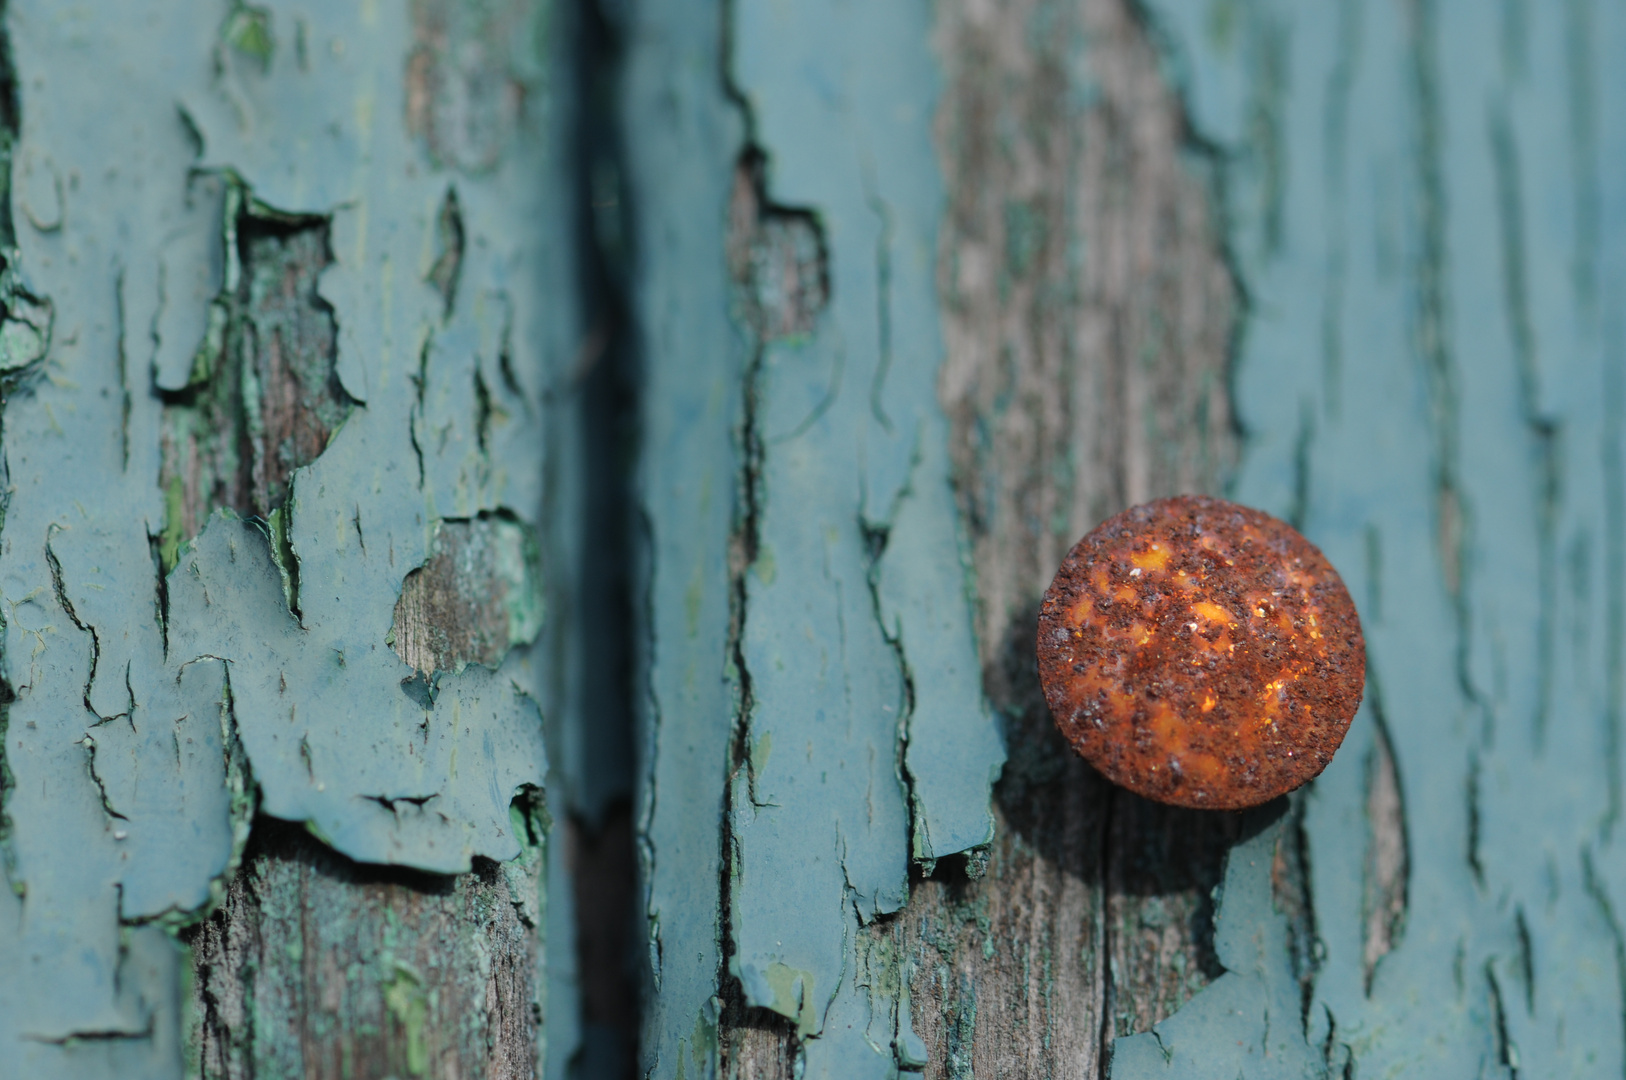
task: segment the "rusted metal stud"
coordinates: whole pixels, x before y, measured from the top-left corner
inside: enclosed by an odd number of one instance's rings
[[[1321,773],[1340,744],[1361,701],[1365,670],[1364,640],[1356,610],[1339,576],[1321,552],[1290,526],[1267,514],[1216,498],[1180,495],[1131,508],[1096,527],[1070,551],[1045,595],[1038,620],[1038,671],[1057,727],[1077,751],[1110,780],[1152,800],[1193,808],[1236,809],[1259,805],[1298,787]]]

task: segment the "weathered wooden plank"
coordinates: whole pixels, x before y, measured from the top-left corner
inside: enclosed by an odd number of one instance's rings
[[[217,910],[182,936],[193,949],[192,1067],[203,1076],[248,1077],[270,1070],[311,1077],[446,1069],[528,1076],[536,1051],[543,812],[539,801],[530,799],[516,820],[526,850],[516,875],[487,862],[474,874],[450,877],[378,870],[335,854],[289,823],[263,815]],[[320,271],[330,262],[326,221],[265,222],[244,211],[240,193],[224,206],[236,219],[235,294],[218,301],[223,319],[207,382],[165,403],[166,441],[159,486],[177,493],[180,512],[166,523],[174,542],[160,546],[160,562],[175,563],[185,542],[221,505],[260,517],[284,513],[290,477],[318,456],[354,404],[336,383],[333,314],[316,293]],[[541,593],[533,547],[522,525],[497,517],[441,522],[427,563],[405,575],[391,626],[395,652],[421,676],[409,686],[426,703],[434,694],[430,678],[475,663],[497,666],[513,643],[536,638]]]
[[[919,138],[934,106],[930,97],[884,97],[909,137],[887,135],[880,146],[855,117],[866,79],[900,79],[902,69],[930,79],[923,55],[908,52],[925,40],[927,26],[916,22],[910,34],[890,38],[878,28],[836,30],[811,8],[790,28],[758,13],[722,24],[733,49],[726,71],[741,101],[733,106],[721,96],[716,79],[725,68],[712,36],[690,12],[682,23],[663,5],[643,5],[628,18],[634,48],[629,57],[629,162],[642,236],[636,291],[650,377],[645,422],[665,433],[674,393],[707,398],[709,413],[684,405],[678,411],[690,423],[706,415],[733,420],[739,433],[731,448],[717,426],[687,428],[689,442],[656,441],[644,495],[656,548],[650,610],[656,678],[646,796],[654,809],[646,824],[652,857],[646,866],[658,930],[652,1015],[646,1024],[646,1060],[663,1075],[718,1069],[731,1075],[778,1075],[794,1069],[841,1070],[936,1066],[960,1037],[969,1064],[975,1018],[1072,1060],[1077,1055],[1100,1061],[1106,982],[1097,958],[1109,939],[1104,884],[1110,872],[1114,891],[1112,918],[1128,929],[1110,938],[1128,973],[1118,984],[1126,1022],[1158,1020],[1204,982],[1204,949],[1194,934],[1210,887],[1218,881],[1221,847],[1203,844],[1214,829],[1191,829],[1198,819],[1124,805],[1107,835],[1111,799],[1082,767],[1051,756],[1031,670],[1031,644],[1016,627],[1048,579],[1043,544],[1064,551],[1066,534],[1097,509],[1111,509],[1129,490],[1149,494],[1195,485],[1213,487],[1230,452],[1223,372],[1231,314],[1229,278],[1208,213],[1200,163],[1185,162],[1178,107],[1156,77],[1155,56],[1125,12],[1111,7],[1091,12],[1104,55],[1115,56],[1124,42],[1141,50],[1115,85],[1116,98],[1090,115],[1105,132],[1148,99],[1159,110],[1138,129],[1121,123],[1116,143],[1088,140],[1092,184],[1082,188],[1100,202],[1086,211],[1075,209],[1077,173],[1025,168],[1024,183],[1051,185],[1050,206],[1080,240],[1058,239],[1035,189],[1009,194],[1014,178],[1000,170],[1041,144],[1073,167],[1083,155],[1081,145],[1049,146],[1069,138],[1067,125],[1085,113],[1078,103],[1085,88],[1032,79],[1036,123],[1016,128],[1026,142],[1015,149],[998,141],[1013,127],[998,112],[1000,94],[1011,87],[990,75],[978,52],[990,48],[970,31],[944,49],[964,63],[957,93],[938,108],[942,142],[964,167],[949,170],[952,235],[938,233],[931,180],[899,199],[866,174],[910,176],[901,153],[936,156]],[[694,518],[693,486],[744,471],[735,488],[735,574],[747,569],[733,607],[737,629],[769,616],[769,606],[751,602],[790,573],[823,581],[831,563],[801,549],[822,533],[818,500],[847,499],[854,484],[840,480],[842,455],[861,445],[867,469],[908,467],[912,441],[844,434],[828,447],[821,432],[844,430],[827,416],[864,403],[866,352],[876,337],[897,356],[881,367],[890,393],[914,395],[897,399],[935,423],[957,458],[978,566],[987,565],[994,597],[982,596],[983,662],[991,697],[1010,712],[1014,761],[1001,803],[1001,821],[1014,817],[1023,825],[999,835],[992,853],[979,853],[970,864],[972,872],[991,866],[994,877],[968,884],[963,866],[942,864],[941,879],[917,879],[910,908],[895,919],[883,916],[858,932],[854,951],[834,947],[825,933],[824,975],[857,980],[867,1001],[849,1018],[843,989],[829,1005],[796,995],[830,980],[784,970],[789,1001],[779,1001],[771,984],[754,992],[717,973],[725,957],[742,946],[739,929],[787,902],[799,910],[804,954],[819,940],[806,863],[821,857],[817,841],[782,837],[768,845],[786,867],[763,875],[740,862],[736,844],[749,844],[750,826],[725,825],[723,843],[731,863],[722,894],[713,892],[722,872],[703,835],[719,804],[714,787],[729,750],[723,699],[697,715],[682,707],[694,701],[695,674],[684,684],[688,698],[660,687],[660,669],[674,654],[705,679],[708,651],[719,648],[697,606],[716,593],[715,572],[691,554],[669,571],[670,544],[717,559],[725,517],[715,508],[709,531]],[[810,731],[804,717],[757,721],[762,701],[788,694],[796,709],[815,709],[817,690],[790,691],[779,670],[814,678],[818,669],[803,646],[794,654],[782,645],[779,660],[749,650],[731,659],[749,719],[735,731],[735,807],[781,801],[757,789],[755,767],[771,760],[786,731]],[[980,975],[991,994],[984,1012],[969,1011],[953,994],[978,980],[965,972],[953,977],[952,955],[986,956],[1006,976],[1043,967],[1044,945],[1051,940],[1065,972],[1036,974],[1033,985]],[[1136,410],[1155,400],[1146,425],[1122,424],[1128,433],[1100,437],[1095,452],[1103,459],[1058,478],[1062,466],[1073,470],[1074,431],[1097,435],[1093,419],[1123,416],[1124,406],[1105,407],[1088,389],[1100,383]],[[717,214],[729,182],[722,153],[740,154],[730,197],[728,262],[736,282],[731,300],[725,282],[696,273],[717,251]],[[1071,1033],[1059,1041],[1040,1027],[1019,1032],[1009,1001],[1041,985],[1042,997],[1055,985],[1056,1021]],[[1089,307],[1057,299],[1055,275],[1071,273],[1085,233],[1093,257]],[[1069,340],[1079,326],[1114,346],[1082,357],[1059,357],[1033,341]],[[818,469],[816,480],[762,468],[764,455],[803,453]],[[696,943],[682,982],[669,981],[668,957],[677,932]],[[836,65],[825,80],[827,105],[814,105],[800,79],[827,61]],[[939,659],[908,667],[915,687],[943,688],[944,662]],[[1033,953],[1015,957],[986,932],[997,921],[998,942],[1012,940],[1014,923],[1035,939]],[[936,552],[958,557],[960,527],[948,521],[932,535]],[[675,926],[667,897],[681,878],[693,882],[683,894],[692,906]],[[764,558],[763,505],[769,501],[784,521]],[[700,121],[727,135],[729,124],[748,123],[744,136],[698,139],[688,126]],[[1184,259],[1145,268],[1169,238],[1178,238]],[[1139,848],[1144,836],[1165,836],[1174,850],[1148,860]],[[937,378],[929,343],[941,333],[949,337],[948,361]],[[966,282],[940,286],[939,273],[964,253]],[[1055,379],[1083,367],[1072,402],[1054,392]],[[880,643],[840,660],[854,672],[874,663]],[[897,295],[913,307],[913,323],[886,320]],[[1133,211],[1129,214],[1092,185],[1098,173]],[[1010,900],[1006,891],[1018,876],[1029,881],[1030,899]],[[906,560],[915,567],[935,566],[917,539]],[[952,591],[957,573],[927,569],[940,591]],[[1189,960],[1189,972],[1170,977],[1164,962],[1172,953]],[[950,958],[935,967],[926,962],[924,938]],[[769,920],[775,948],[784,947],[787,922]],[[673,742],[701,756],[670,761],[665,748]],[[856,178],[846,180],[847,155],[855,145],[860,159]],[[820,107],[840,118],[832,134],[823,134]],[[1006,1045],[984,1040],[980,1052],[997,1061]],[[1019,21],[985,20],[986,38]],[[1171,328],[1165,321],[1173,296],[1184,320]],[[885,75],[875,73],[871,47],[887,54]],[[805,818],[840,810],[813,802],[800,815]],[[739,893],[734,883],[743,872],[760,892]],[[819,753],[851,746],[838,731]],[[692,852],[675,866],[661,856],[666,849]],[[863,879],[842,882],[858,891],[858,910],[865,912]],[[718,146],[710,164],[698,159],[695,146]],[[730,341],[729,306],[745,342]],[[841,622],[850,636],[864,627],[857,615]],[[1040,893],[1055,893],[1065,909],[1057,915]],[[1188,838],[1199,855],[1193,870],[1181,842]],[[684,485],[660,478],[675,467],[684,470]],[[774,1006],[794,1022],[778,1022],[761,1004]],[[799,386],[800,407],[778,399]],[[924,1042],[908,1029],[911,1015],[918,1017]],[[951,14],[937,28],[945,41],[954,22]],[[906,995],[907,971],[915,972],[914,993]],[[1018,380],[1017,407],[1004,406]],[[1002,314],[1013,288],[1022,298]],[[998,497],[998,506],[981,501],[985,489]],[[938,402],[939,384],[948,396],[946,413]],[[1047,503],[1037,514],[1029,491]],[[869,239],[861,244],[846,240],[853,231]],[[1013,350],[1023,355],[1008,378]],[[1069,40],[1065,34],[1052,38],[1063,51]],[[723,348],[700,348],[704,341],[722,341]],[[906,204],[910,218],[889,216]],[[810,59],[791,61],[781,48]],[[875,690],[849,690],[862,700]],[[946,1030],[957,1015],[958,1035]],[[708,926],[713,911],[723,926]],[[666,784],[678,795],[668,804]],[[1235,826],[1220,823],[1219,837]],[[841,147],[833,159],[824,146]],[[869,43],[852,47],[847,36]]]
[[[925,869],[991,840],[990,787],[1004,756],[981,691],[949,474],[947,427],[935,395],[941,351],[935,284],[935,237],[943,198],[928,136],[933,100],[929,10],[917,5],[846,9],[814,4],[784,9],[745,5],[731,12],[729,73],[767,166],[766,197],[808,216],[828,297],[805,336],[759,336],[744,408],[746,511],[738,654],[748,686],[741,750],[730,779],[729,970],[749,1003],[795,1020],[802,1068],[814,1076],[887,1075],[909,1042],[908,1015],[898,1011],[898,958],[861,930],[906,903],[910,860]]]
[[[893,1060],[946,1075],[1071,1074],[1292,1075],[1364,1071],[1612,1071],[1623,1053],[1612,827],[1618,815],[1622,581],[1619,348],[1606,300],[1622,281],[1617,258],[1599,241],[1620,197],[1602,162],[1622,131],[1601,60],[1621,32],[1616,13],[1586,3],[1473,12],[1467,4],[1346,4],[1313,16],[1287,4],[1168,2],[1137,13],[1113,4],[969,5],[938,10],[938,143],[949,207],[938,241],[941,317],[949,354],[941,385],[977,576],[985,687],[1012,723],[996,840],[980,881],[946,873],[915,882],[902,913],[870,923],[852,966],[880,998],[903,992],[887,973],[901,956],[913,975]],[[1173,814],[1106,791],[1049,743],[1021,628],[1059,553],[1096,520],[1127,503],[1177,489],[1220,490],[1293,521],[1328,552],[1350,583],[1367,621],[1373,683],[1346,750],[1307,794],[1243,819]],[[753,77],[802,85],[794,133],[768,140],[765,197],[824,229],[833,159],[822,152],[815,99],[838,103],[863,61],[821,81],[801,58],[818,33],[751,34],[776,18],[752,11],[724,26],[733,56],[697,51],[697,67],[728,71],[753,108]],[[721,1012],[724,1072],[822,1068],[822,1038],[730,1003]],[[649,1059],[664,1061],[677,1027],[652,1026]],[[774,322],[816,336],[838,315]],[[868,285],[836,270],[828,295]],[[714,216],[723,167],[713,162],[708,198]],[[697,111],[727,112],[701,89]]]
[[[1225,378],[1237,302],[1212,191],[1212,161],[1190,140],[1181,103],[1163,79],[1155,44],[1134,11],[1117,2],[941,8],[939,46],[948,78],[938,116],[938,144],[951,197],[938,250],[948,347],[941,392],[952,420],[961,506],[973,540],[985,687],[1006,719],[1011,758],[1000,786],[1001,826],[985,879],[920,884],[899,922],[913,970],[911,1007],[927,1047],[927,1070],[950,1075],[1101,1075],[1112,1040],[1162,1020],[1220,972],[1207,924],[1235,817],[1162,808],[1107,786],[1057,738],[1036,679],[1033,630],[1039,597],[1067,549],[1095,523],[1128,505],[1180,491],[1218,491],[1237,450]]]
[[[15,903],[0,935],[0,1071],[40,1076],[179,1076],[185,957],[168,935],[218,911],[184,936],[197,944],[191,1067],[212,1075],[378,1075],[446,1068],[532,1076],[542,1044],[543,740],[528,645],[541,628],[534,520],[543,503],[541,404],[546,371],[572,336],[570,303],[552,303],[568,266],[547,90],[550,58],[542,10],[525,2],[482,7],[428,1],[387,10],[188,5],[7,5],[10,185],[3,291],[7,502],[0,566],[5,618],[5,869]],[[261,837],[234,878],[256,806]],[[412,867],[392,877],[362,863]]]
[[[1229,1001],[1234,1014],[1219,1026],[1166,1021],[1157,1043],[1120,1044],[1121,1075],[1235,1075],[1212,1061],[1215,1043],[1257,1045],[1288,1003],[1296,1004],[1313,1068],[1358,1075],[1613,1075],[1625,1059],[1613,823],[1619,787],[1620,587],[1619,348],[1608,307],[1626,280],[1600,240],[1626,204],[1602,146],[1620,146],[1618,74],[1605,63],[1626,31],[1618,9],[1587,4],[1480,6],[1424,0],[1400,5],[1348,3],[1321,19],[1288,5],[1153,4],[1198,132],[1221,152],[1230,240],[1251,305],[1234,384],[1246,442],[1234,491],[1241,500],[1295,517],[1344,573],[1367,624],[1368,700],[1342,752],[1303,800],[1302,843],[1315,941],[1302,998],[1243,1008],[1236,980],[1206,1005],[1211,1015]],[[1262,892],[1233,897],[1228,883],[1219,923],[1273,934],[1279,918]],[[1246,1075],[1273,1075],[1268,1062],[1253,1061]]]

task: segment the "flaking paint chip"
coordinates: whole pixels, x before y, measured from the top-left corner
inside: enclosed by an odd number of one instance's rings
[[[1037,625],[1040,680],[1057,726],[1075,749],[1110,780],[1152,800],[1193,808],[1238,809],[1263,804],[1310,781],[1326,767],[1344,737],[1362,698],[1365,669],[1364,640],[1355,606],[1337,573],[1322,553],[1289,525],[1262,512],[1209,496],[1178,496],[1131,508],[1100,524],[1072,548],[1045,594]]]

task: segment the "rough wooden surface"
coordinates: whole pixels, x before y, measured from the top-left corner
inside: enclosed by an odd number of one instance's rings
[[[985,687],[1007,722],[1011,753],[999,790],[1000,825],[984,877],[919,882],[898,922],[912,966],[912,1018],[929,1051],[927,1073],[948,1076],[1099,1076],[1113,1037],[1150,1029],[1220,973],[1211,942],[1212,892],[1238,825],[1234,816],[1163,808],[1110,786],[1073,755],[1054,730],[1036,679],[1034,629],[1038,599],[1067,549],[1089,528],[1126,506],[1180,491],[1218,492],[1238,447],[1228,399],[1227,364],[1239,307],[1212,196],[1210,163],[1192,139],[1147,27],[1131,5],[1114,0],[954,5],[940,10],[940,51],[949,74],[937,127],[950,196],[939,260],[948,349],[940,389],[954,426],[958,489],[973,545]]]
[[[629,8],[629,129],[631,190],[641,213],[635,295],[650,382],[651,461],[644,496],[655,551],[650,613],[654,674],[645,796],[652,977],[644,1054],[653,1075],[793,1076],[878,1057],[938,1075],[1098,1075],[1114,1034],[1147,1029],[1219,973],[1206,932],[1234,819],[1166,811],[1111,792],[1054,737],[1037,685],[1031,634],[1038,598],[1061,555],[1089,526],[1132,501],[1178,491],[1217,491],[1237,450],[1225,380],[1238,304],[1215,215],[1210,161],[1190,137],[1146,29],[1127,4],[964,4],[937,8],[935,51],[945,77],[933,122],[947,216],[933,221],[934,253],[898,246],[886,195],[862,164],[848,181],[844,155],[867,138],[867,121],[785,123],[791,105],[778,74],[808,43],[762,36],[772,20],[722,9],[724,53],[709,30],[655,2]],[[762,562],[757,507],[790,501],[812,521],[811,503],[759,467],[765,445],[783,455],[827,410],[921,368],[921,351],[940,332],[947,350],[938,379],[908,409],[941,408],[976,579],[983,690],[1006,718],[1011,759],[996,795],[994,846],[914,875],[907,908],[856,927],[842,980],[856,979],[860,999],[786,1017],[749,1005],[734,977],[739,829],[724,820],[721,865],[700,837],[717,806],[710,772],[726,757],[738,777],[752,775],[761,675],[742,656],[711,653],[718,515],[680,494],[734,476],[731,569],[737,586],[822,572],[816,560],[792,568],[781,544],[776,566]],[[885,315],[923,266],[941,323],[899,330]],[[818,385],[800,412],[764,427],[764,378],[783,384],[794,374]],[[696,705],[720,666],[737,694],[734,731]],[[854,47],[846,78],[856,87],[890,66]],[[733,410],[733,447],[691,424]],[[937,202],[937,182],[913,175],[911,214]],[[895,367],[867,368],[877,309],[882,351],[898,349]],[[736,588],[731,625],[760,616]],[[888,469],[885,439],[871,435],[868,459]],[[906,115],[914,97],[865,109]],[[809,5],[807,35],[832,33]],[[919,667],[916,686],[932,686],[937,668]],[[732,279],[726,292],[715,279],[719,255]]]
[[[213,511],[226,507],[245,517],[267,518],[286,504],[289,474],[316,459],[354,404],[339,383],[335,370],[336,334],[332,308],[318,296],[317,279],[331,259],[327,219],[288,220],[250,211],[243,188],[216,177],[201,177],[193,182],[198,198],[218,206],[227,219],[226,232],[236,249],[227,254],[236,284],[213,304],[214,328],[201,344],[186,388],[166,394],[160,485],[168,495],[165,554],[172,566],[177,545],[199,534]]]
[[[471,519],[441,521],[429,561],[404,577],[392,627],[393,643],[398,655],[427,678],[439,672],[455,673],[471,662],[497,668],[511,647],[535,640],[541,628],[541,566],[536,542],[530,530],[516,520],[495,515],[481,515]]]
[[[356,863],[334,853],[296,826],[263,817],[258,821],[242,867],[229,884],[223,904],[192,934],[195,1061],[205,1077],[237,1080],[286,1075],[318,1080],[389,1076],[482,1077],[492,1080],[524,1080],[535,1076],[541,1014],[536,1002],[539,856],[523,868],[481,861],[472,874],[444,877]],[[530,839],[539,853],[541,828]]]
[[[296,825],[261,816],[219,908],[185,934],[192,947],[192,1061],[203,1077],[239,1080],[275,1075],[327,1078],[403,1075],[480,1076],[518,1080],[536,1075],[540,1029],[540,875],[545,824],[539,796],[514,812],[529,845],[520,865],[480,862],[472,874],[444,877],[357,863],[325,847]],[[222,347],[208,375],[166,407],[171,447],[185,447],[184,457],[166,457],[165,482],[179,488],[177,530],[183,539],[221,505],[257,517],[284,513],[288,475],[322,453],[346,400],[334,374],[335,337],[331,312],[315,291],[316,276],[328,260],[326,221],[295,225],[257,220],[245,210],[237,221],[241,286],[229,305]],[[539,573],[527,531],[514,520],[487,515],[441,524],[430,561],[405,577],[393,629],[396,651],[420,672],[412,687],[425,703],[432,702],[435,677],[474,662],[496,667],[512,645],[534,639],[539,628]],[[199,462],[235,462],[235,469],[200,469]]]

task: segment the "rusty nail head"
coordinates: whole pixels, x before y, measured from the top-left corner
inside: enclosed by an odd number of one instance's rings
[[[1364,641],[1355,606],[1337,573],[1319,550],[1286,523],[1259,511],[1208,496],[1177,496],[1131,508],[1099,525],[1073,547],[1045,594],[1037,625],[1040,680],[1057,726],[1076,750],[1110,780],[1150,799],[1190,808],[1239,809],[1264,803],[1304,784],[1324,770],[1348,729],[1362,697],[1365,669]]]

